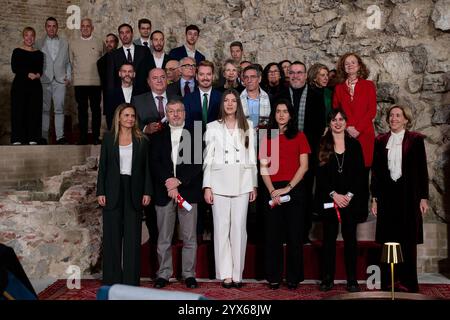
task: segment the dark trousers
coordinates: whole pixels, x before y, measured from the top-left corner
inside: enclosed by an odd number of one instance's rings
[[[410,292],[414,293],[419,291],[417,271],[417,246],[415,243],[411,243],[404,241],[406,242],[400,242],[403,257],[404,261],[394,266],[394,287],[402,286]],[[381,266],[381,286],[383,290],[391,290],[391,268],[390,264],[386,264],[382,263]]]
[[[78,105],[78,116],[80,135],[80,142],[87,143],[88,129],[88,107],[90,107],[92,116],[92,122],[91,124],[93,140],[98,139],[100,135],[101,117],[101,110],[100,106],[101,98],[101,86],[75,86],[75,98]]]
[[[43,97],[42,86],[39,80],[22,82],[14,80],[11,89],[11,143],[18,142],[25,144],[29,143],[31,141],[37,142],[41,141],[42,131],[42,115]]]
[[[131,177],[126,175],[121,175],[119,198],[118,204],[115,209],[109,210],[103,210],[103,284],[110,285],[118,283],[139,286],[140,282],[140,251],[141,237],[142,211],[137,211],[132,204],[130,184],[131,182]]]
[[[283,265],[283,240],[286,240],[287,247],[286,248],[286,282],[297,283],[304,280],[303,251],[302,235],[303,231],[304,208],[302,204],[304,203],[304,187],[301,182],[293,188],[289,194],[292,197],[290,201],[282,204],[271,209],[268,205],[265,208],[264,217],[265,215],[265,265],[266,279],[272,283],[280,283],[282,279]],[[289,181],[275,182],[273,184],[276,189],[285,187]],[[265,200],[270,201],[269,196]]]
[[[323,281],[333,281],[335,273],[336,251],[336,241],[339,229],[339,224],[337,216],[334,209],[329,211],[328,209],[327,216],[323,217],[323,235],[322,258],[323,267],[322,274]],[[341,230],[344,243],[344,258],[347,277],[347,281],[352,281],[356,280],[357,250],[357,239],[356,235],[357,225],[353,218],[348,216],[348,211],[344,209],[339,209],[342,221],[341,226]]]

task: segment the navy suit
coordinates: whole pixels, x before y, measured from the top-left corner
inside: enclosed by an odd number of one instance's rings
[[[200,91],[198,87],[192,93],[185,96],[183,102],[185,106],[186,114],[186,119],[185,121],[186,127],[190,128],[194,126],[194,121],[202,121],[202,100],[200,97]],[[207,121],[208,123],[217,120],[221,101],[222,97],[222,93],[216,89],[212,89],[209,100]]]
[[[181,46],[173,49],[172,49],[169,54],[170,58],[178,61],[182,59],[183,58],[188,56],[187,53],[186,49],[184,45]],[[197,50],[195,52],[195,59],[197,64],[198,64],[202,61],[205,60],[205,56],[202,54]]]

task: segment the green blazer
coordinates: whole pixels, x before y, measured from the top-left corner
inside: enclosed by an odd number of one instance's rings
[[[114,142],[114,135],[109,132],[104,134],[101,150],[98,173],[97,186],[97,196],[103,195],[106,196],[106,203],[105,210],[113,210],[118,204],[120,187],[120,164],[119,147],[118,142]],[[133,206],[137,210],[142,210],[142,201],[143,195],[152,195],[152,185],[149,164],[149,145],[146,138],[139,140],[133,137],[132,169],[131,178],[131,194]]]

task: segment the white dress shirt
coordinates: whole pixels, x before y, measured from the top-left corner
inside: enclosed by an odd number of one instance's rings
[[[156,67],[158,68],[162,68],[164,58],[164,54],[162,54],[160,58],[159,58],[154,55],[153,56],[155,63]]]
[[[211,96],[212,87],[210,87],[208,91],[203,91],[199,88],[200,95],[201,107],[203,107],[203,97],[206,92],[207,95],[207,103],[208,101],[207,106],[209,110],[209,104]]]
[[[130,49],[131,56],[134,63],[134,58],[135,46],[136,45],[132,44],[128,47],[122,46],[124,47],[122,47],[124,51],[125,55],[126,58],[128,55],[128,50],[126,49]]]
[[[178,157],[178,152],[181,136],[183,131],[184,123],[183,124],[183,125],[176,127],[169,124],[169,125],[171,132],[172,153],[171,158],[173,163],[173,167],[174,177],[176,177],[176,168]]]
[[[133,86],[129,86],[131,87],[122,87],[122,89],[125,100],[126,103],[130,103],[131,101],[132,96]]]
[[[47,36],[46,41],[46,45],[53,61],[56,60],[57,55],[59,51],[59,38],[60,37],[56,36],[53,38],[51,38]]]

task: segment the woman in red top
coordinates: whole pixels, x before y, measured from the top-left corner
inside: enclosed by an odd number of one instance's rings
[[[294,109],[289,101],[280,100],[275,106],[270,115],[268,136],[261,142],[259,154],[262,178],[267,189],[265,210],[264,214],[265,220],[265,273],[271,289],[278,289],[282,279],[283,263],[283,239],[287,241],[286,278],[288,289],[296,289],[299,282],[304,281],[303,266],[303,256],[302,235],[304,216],[304,209],[305,193],[302,181],[305,174],[308,169],[308,155],[310,148],[304,132],[298,132],[297,118]],[[280,203],[281,199],[285,194],[290,196],[290,202]],[[272,207],[267,204],[270,199],[273,203]]]
[[[361,202],[361,210],[359,213],[358,222],[362,222],[366,220],[368,215],[368,205],[369,194],[368,183],[369,171],[372,164],[375,136],[373,121],[376,115],[376,89],[374,84],[371,80],[366,80],[369,74],[369,70],[356,53],[345,53],[339,60],[337,64],[337,72],[338,84],[336,85],[333,97],[333,108],[340,108],[345,112],[348,118],[347,125],[347,131],[351,137],[356,138],[360,143],[363,151],[364,161],[366,169],[365,175],[364,190],[362,198],[368,200]]]

